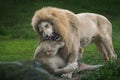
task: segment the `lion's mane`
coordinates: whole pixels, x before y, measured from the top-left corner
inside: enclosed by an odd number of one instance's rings
[[[79,27],[79,22],[77,18],[74,13],[68,10],[61,9],[52,7],[45,7],[41,9],[36,11],[32,19],[32,25],[34,30],[37,31],[38,34],[41,34],[39,33],[38,24],[41,24],[39,23],[43,21],[47,21],[51,23],[52,23],[53,26],[55,31],[60,34],[60,37],[61,35],[63,41],[65,41],[66,47],[69,53],[72,53],[73,51],[77,51],[80,45],[80,41],[78,32],[79,30],[78,25]]]

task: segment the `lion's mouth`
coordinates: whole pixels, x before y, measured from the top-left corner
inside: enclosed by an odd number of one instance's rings
[[[60,40],[61,38],[59,34],[55,32],[53,32],[50,38],[52,39],[50,40],[57,41],[55,40]]]
[[[61,38],[59,34],[55,32],[53,32],[49,38],[50,39],[54,41],[60,40]]]
[[[58,33],[54,32],[52,34],[48,36],[47,34],[45,37],[46,40],[50,40],[57,41],[61,39],[60,35]]]

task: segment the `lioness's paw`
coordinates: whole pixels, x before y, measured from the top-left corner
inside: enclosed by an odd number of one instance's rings
[[[72,77],[72,72],[66,74],[62,74],[61,76],[62,78],[66,78],[71,79]]]

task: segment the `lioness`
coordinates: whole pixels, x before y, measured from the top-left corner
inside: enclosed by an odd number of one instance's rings
[[[63,69],[63,71],[59,68],[62,68],[66,66],[67,62],[67,60],[65,60],[60,54],[62,53],[58,53],[58,50],[64,46],[64,42],[59,42],[47,40],[48,41],[45,41],[41,42],[39,46],[36,48],[34,56],[34,59],[37,60],[42,64],[43,64],[44,67],[50,72],[52,72],[58,74],[62,74],[70,71],[66,71],[69,70],[71,71],[71,69],[74,70],[74,66],[76,69],[77,68],[77,64],[76,63],[76,68],[75,65],[72,67],[72,66],[68,69],[64,71]]]
[[[63,43],[65,42],[58,41],[54,41],[49,40],[41,42],[39,46],[36,48],[34,56],[34,59],[41,63],[45,68],[46,69],[50,72],[52,73],[59,74],[64,74],[61,76],[65,77],[70,78],[72,77],[72,73],[74,72],[75,68],[76,70],[75,72],[79,72],[85,70],[92,70],[100,67],[102,65],[89,65],[81,63],[80,62],[79,66],[76,64],[72,64],[74,65],[68,64],[68,63],[67,59],[65,59],[60,55],[62,54],[58,52],[60,48],[63,48],[65,44]],[[68,65],[70,66],[66,68],[68,69],[63,70],[63,68],[67,65]],[[82,49],[80,49],[80,52],[82,52]],[[65,74],[69,72],[70,72],[69,74]],[[70,71],[74,71],[72,72]]]

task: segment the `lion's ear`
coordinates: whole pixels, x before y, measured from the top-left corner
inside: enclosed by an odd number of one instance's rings
[[[65,13],[71,26],[75,29],[77,29],[79,25],[79,22],[77,18],[74,13],[70,12],[67,12]]]
[[[38,29],[38,25],[37,27],[39,20],[40,19],[35,16],[37,15],[34,15],[32,19],[32,20],[31,24],[34,30],[37,31]]]
[[[57,14],[55,13],[51,13],[51,14],[53,17],[57,17]]]

